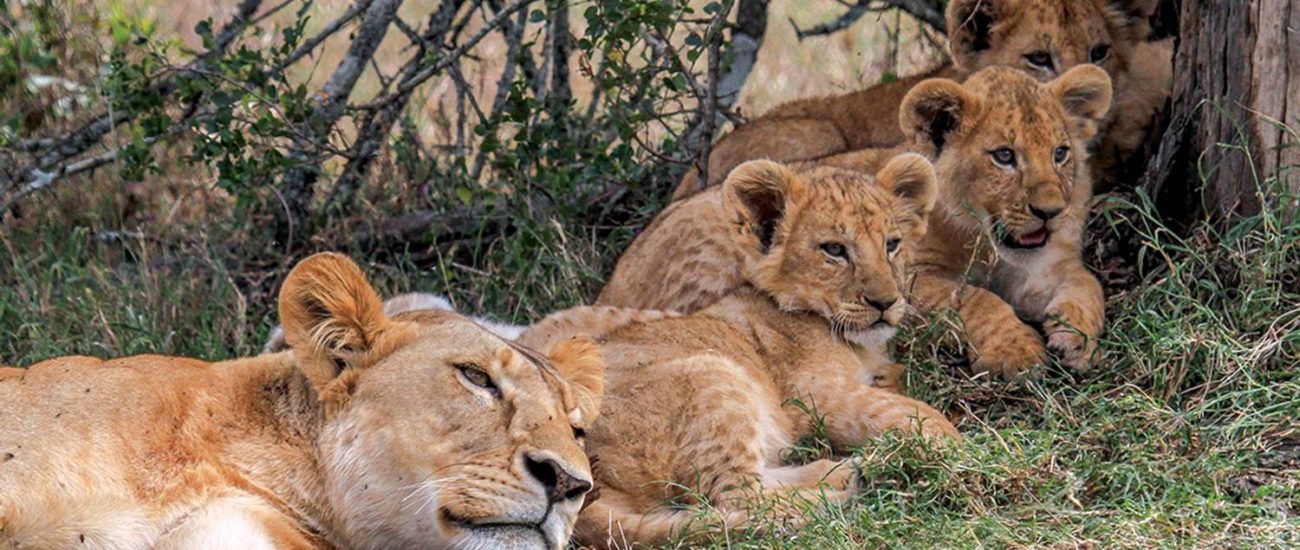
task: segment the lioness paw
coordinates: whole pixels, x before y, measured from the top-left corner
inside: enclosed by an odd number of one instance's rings
[[[1042,340],[1035,330],[1018,321],[1013,325],[999,329],[982,342],[978,343],[976,351],[978,356],[972,365],[976,372],[987,372],[1008,379],[1012,379],[1025,373],[1034,367],[1044,363],[1046,358],[1046,349]]]

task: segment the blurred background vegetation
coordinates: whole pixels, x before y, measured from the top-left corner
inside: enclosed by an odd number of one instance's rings
[[[943,2],[556,0],[245,0],[238,3],[138,0],[0,0],[0,363],[22,366],[65,353],[108,357],[153,351],[221,359],[256,353],[275,320],[275,292],[288,268],[311,252],[336,249],[358,259],[386,294],[422,289],[448,295],[461,310],[521,323],[593,298],[625,244],[661,209],[681,173],[698,163],[716,135],[784,100],[857,89],[929,67],[945,57],[943,36],[921,10]],[[1108,287],[1110,323],[1098,367],[1084,375],[1050,367],[1042,377],[1007,385],[974,377],[958,360],[961,346],[943,315],[919,320],[896,341],[910,391],[954,416],[969,442],[942,450],[890,437],[864,450],[868,493],[849,509],[817,509],[818,520],[801,533],[736,538],[718,544],[745,547],[1009,546],[1024,547],[1293,547],[1300,541],[1300,231],[1293,194],[1280,177],[1254,182],[1271,196],[1259,213],[1230,221],[1169,224],[1140,189],[1097,197],[1086,256]],[[814,457],[826,448],[813,438],[800,453]]]

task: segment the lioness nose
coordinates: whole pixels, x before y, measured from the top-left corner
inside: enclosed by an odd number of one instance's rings
[[[1041,208],[1031,205],[1030,210],[1032,214],[1041,220],[1046,221],[1053,219],[1063,211],[1063,208]]]
[[[888,310],[898,302],[898,297],[889,299],[888,301],[882,301],[869,298],[865,299],[868,304],[878,309],[879,311],[884,312]]]
[[[575,476],[570,473],[554,459],[546,457],[535,457],[531,455],[526,455],[525,459],[528,472],[545,487],[549,502],[554,503],[577,499],[581,497],[590,491],[592,486],[590,482]]]

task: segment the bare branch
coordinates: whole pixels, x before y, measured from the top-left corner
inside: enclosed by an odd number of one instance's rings
[[[721,77],[718,87],[718,103],[725,108],[729,108],[734,105],[750,73],[755,65],[758,52],[762,44],[767,23],[768,0],[739,0],[736,26],[731,35],[730,50],[734,57],[733,63]]]
[[[373,0],[361,15],[359,27],[344,57],[316,96],[316,104],[307,118],[307,127],[302,130],[303,137],[295,140],[288,156],[292,164],[282,178],[280,189],[288,206],[291,220],[284,220],[290,225],[304,221],[312,196],[312,188],[319,174],[320,143],[325,142],[347,105],[348,98],[369,61],[374,55],[392,23],[403,0]],[[281,223],[282,228],[288,225]]]
[[[942,34],[946,34],[946,25],[943,0],[860,0],[851,6],[849,11],[831,21],[805,29],[800,28],[793,20],[790,21],[799,40],[809,37],[833,34],[850,26],[868,13],[899,9]]]
[[[449,64],[457,62],[471,49],[477,45],[482,39],[493,32],[505,22],[511,14],[533,3],[538,0],[517,0],[501,10],[468,40],[442,58],[436,63],[423,69],[411,79],[399,85],[397,89],[389,94],[380,97],[360,107],[362,109],[380,109],[397,100],[403,95],[409,93],[433,76],[446,69]]]
[[[340,204],[346,207],[351,204],[354,195],[374,159],[406,105],[410,96],[409,92],[382,109],[366,111],[358,126],[360,130],[349,152],[350,159],[337,179],[328,204]],[[423,62],[429,59],[428,53],[429,49],[441,49],[451,29],[456,14],[464,4],[464,0],[449,0],[443,2],[438,9],[432,14],[425,33],[419,36],[407,31],[417,46],[417,50],[403,67],[399,77],[399,86],[415,76]],[[459,76],[459,71],[453,71],[454,75]]]

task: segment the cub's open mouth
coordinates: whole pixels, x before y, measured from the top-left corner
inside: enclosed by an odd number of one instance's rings
[[[1003,239],[1003,245],[1009,248],[1016,249],[1035,249],[1044,246],[1050,240],[1050,232],[1045,226],[1036,231],[1018,236],[1009,234]]]

